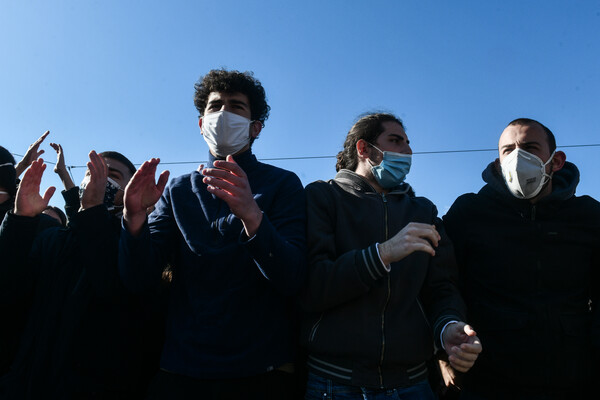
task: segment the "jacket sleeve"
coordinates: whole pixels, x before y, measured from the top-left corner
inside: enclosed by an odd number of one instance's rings
[[[115,224],[115,218],[108,211],[105,206],[101,204],[76,213],[72,217],[68,229],[72,230],[72,239],[77,243],[85,277],[82,281],[89,285],[97,298],[108,300],[116,300],[123,291],[117,268],[118,236],[119,232]]]
[[[80,207],[79,187],[74,187],[68,190],[64,190],[61,192],[65,202],[64,207],[69,223],[77,213]]]
[[[31,252],[36,235],[36,231],[39,220],[39,216],[33,217],[27,217],[15,215],[11,212],[7,212],[0,228],[0,254],[2,255],[0,263],[0,299],[5,304],[13,304],[18,303],[31,296],[37,272],[37,263],[30,262]]]
[[[307,312],[319,312],[327,310],[366,294],[374,283],[388,274],[379,257],[375,243],[363,249],[354,249],[339,255],[336,246],[336,209],[329,184],[324,182],[316,182],[307,186],[307,223],[309,268],[308,273],[307,284],[301,295],[301,305]]]
[[[444,326],[451,321],[465,321],[466,307],[464,302],[459,292],[457,284],[458,275],[453,247],[445,231],[441,220],[434,215],[434,222],[437,230],[441,238],[436,249],[436,254],[433,258],[431,256],[425,283],[421,291],[421,297],[423,300],[433,332],[436,345],[440,347],[440,335]]]
[[[263,210],[263,217],[260,225],[254,237],[249,239],[243,229],[239,240],[246,248],[264,277],[272,283],[280,293],[287,296],[296,295],[298,291],[304,284],[306,275],[306,195],[301,183],[295,175],[290,175],[283,184],[278,187],[278,193],[268,210]]]
[[[119,273],[122,281],[126,288],[136,294],[153,293],[159,290],[163,270],[166,266],[174,241],[180,234],[175,223],[170,199],[169,188],[167,188],[158,202],[152,215],[151,225],[146,221],[140,234],[136,237],[132,236],[126,228],[123,220],[119,244],[119,253],[118,257]]]

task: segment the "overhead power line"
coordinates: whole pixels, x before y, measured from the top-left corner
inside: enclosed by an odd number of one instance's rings
[[[442,154],[464,153],[487,152],[498,151],[498,148],[488,148],[486,149],[473,149],[451,150],[429,151],[413,152],[413,155]],[[259,158],[260,161],[274,161],[297,160],[326,159],[335,158],[337,155],[323,155],[321,156],[307,156],[285,157],[263,158]],[[201,160],[199,161],[183,161],[161,162],[160,165],[174,165],[197,164],[203,164],[209,162],[206,160]],[[557,148],[575,148],[596,147],[600,147],[600,143],[595,144],[581,144],[557,146]],[[69,170],[79,168],[87,168],[87,165],[69,165],[65,167]],[[44,161],[48,164],[54,165],[57,163],[50,161]],[[14,156],[23,157],[23,155],[12,153]],[[143,163],[133,163],[137,166],[141,165]]]

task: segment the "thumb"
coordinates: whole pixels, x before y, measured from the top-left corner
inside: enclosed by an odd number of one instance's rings
[[[476,336],[476,332],[470,325],[466,324],[464,327],[464,332],[469,336]]]

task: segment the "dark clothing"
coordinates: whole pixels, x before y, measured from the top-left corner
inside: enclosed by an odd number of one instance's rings
[[[311,372],[346,385],[366,387],[391,388],[412,385],[427,378],[426,362],[434,355],[434,343],[440,344],[439,334],[449,320],[463,320],[464,306],[455,284],[455,264],[452,248],[440,223],[435,206],[424,197],[415,197],[407,184],[386,194],[379,194],[360,176],[348,170],[341,170],[332,181],[318,181],[307,186],[309,267],[308,285],[302,297],[303,306],[309,313],[303,324],[302,339],[308,347],[309,355],[308,365]],[[397,262],[392,263],[390,272],[382,265],[375,245],[390,239],[411,222],[435,224],[442,238],[433,257],[424,252],[415,252]]]
[[[199,379],[171,373],[161,370],[157,375],[150,388],[147,400],[161,399],[178,400],[196,399],[209,400],[293,400],[295,383],[293,374],[277,370],[251,377],[237,378],[207,379]]]
[[[463,294],[468,307],[469,322],[477,332],[484,349],[474,366],[465,377],[464,388],[486,396],[545,394],[571,392],[589,382],[592,369],[592,345],[590,299],[597,319],[600,261],[600,203],[587,196],[575,197],[575,192],[580,175],[575,165],[568,163],[552,177],[553,192],[535,204],[515,198],[508,190],[494,162],[482,173],[486,184],[478,194],[466,194],[458,198],[444,218],[446,229],[454,244],[459,267]]]
[[[262,221],[254,238],[246,237],[242,221],[233,214],[226,203],[208,192],[201,173],[196,172],[173,179],[166,189],[140,235],[135,238],[123,229],[120,247],[120,272],[126,286],[136,292],[152,292],[160,280],[162,270],[169,262],[173,272],[173,283],[167,321],[166,341],[160,367],[173,373],[201,379],[235,378],[262,374],[293,360],[296,332],[291,301],[305,280],[305,193],[296,174],[257,161],[251,151],[235,156],[235,160],[246,173],[256,202],[263,212]],[[210,166],[216,160],[210,155]]]
[[[2,317],[2,321],[0,332],[0,377],[8,372],[13,362],[16,355],[21,337],[26,324],[30,305],[28,301],[17,303],[9,302],[0,302],[0,314]],[[36,232],[38,233],[48,228],[61,226],[54,218],[44,214],[41,214],[37,225]],[[5,257],[5,251],[15,251],[2,248],[0,252],[2,255],[2,261],[0,261],[0,269],[5,267],[4,263],[8,261]],[[26,257],[21,254],[19,268],[24,267]],[[14,206],[12,199],[10,203],[10,211]],[[3,220],[5,215],[4,210],[0,214]]]
[[[76,186],[67,190],[63,190],[61,193],[64,199],[65,203],[64,209],[66,214],[69,222],[76,215],[79,210],[80,206],[79,187]]]
[[[69,228],[49,228],[36,235],[36,229],[43,217],[22,217],[9,213],[0,228],[0,248],[4,261],[0,269],[0,298],[3,304],[15,305],[30,304],[27,324],[18,347],[18,352],[9,372],[0,381],[0,397],[4,399],[67,399],[84,397],[115,398],[125,395],[129,398],[141,398],[145,392],[145,386],[157,368],[159,343],[154,341],[160,334],[160,324],[153,325],[152,309],[141,307],[141,301],[126,293],[119,280],[117,266],[118,235],[120,230],[118,220],[110,216],[104,206],[97,206],[78,213],[73,219]]]

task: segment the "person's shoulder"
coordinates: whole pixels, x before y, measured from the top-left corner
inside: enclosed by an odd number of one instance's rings
[[[484,200],[484,196],[480,193],[466,193],[459,196],[452,204],[446,213],[443,218],[445,222],[446,221],[453,216],[460,214],[464,217],[481,208],[481,204]]]
[[[588,213],[595,218],[600,218],[600,202],[588,195],[584,195],[580,196],[572,196],[571,200],[576,208],[585,212]]]
[[[201,173],[197,171],[192,172],[172,178],[169,182],[167,186],[167,190],[171,192],[180,192],[183,190],[191,190],[195,186],[202,182],[203,177]]]
[[[259,174],[254,176],[258,176],[260,180],[265,180],[270,184],[274,186],[284,186],[287,188],[303,188],[300,178],[293,172],[289,170],[285,169],[269,164],[259,162]]]
[[[483,200],[481,194],[477,193],[466,193],[461,195],[454,201],[452,207],[456,206],[469,205],[477,203]]]
[[[284,177],[286,178],[299,179],[296,174],[292,171],[286,169],[262,162],[258,162],[259,167],[262,173],[266,173],[270,175]]]

